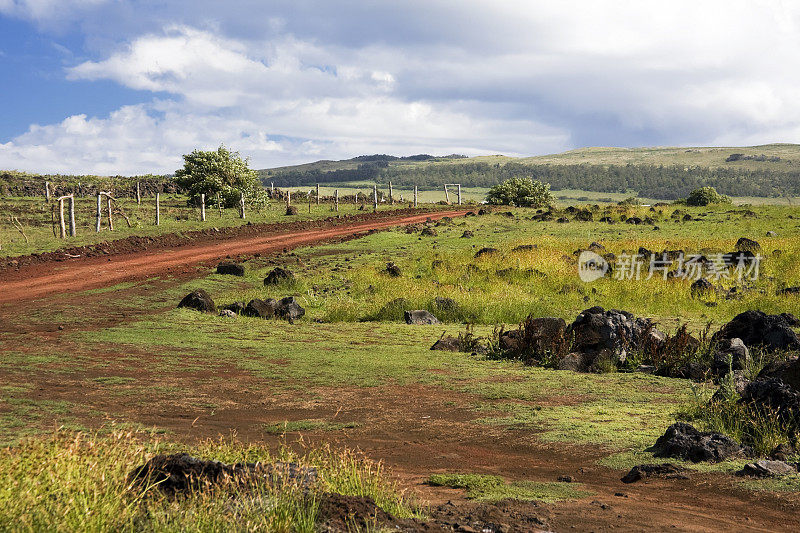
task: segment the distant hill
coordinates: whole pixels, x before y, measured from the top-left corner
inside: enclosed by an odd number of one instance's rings
[[[385,155],[364,156],[340,161],[319,161],[302,165],[259,170],[263,183],[273,182],[278,186],[291,186],[372,181],[382,184],[391,181],[399,187],[416,185],[425,188],[439,187],[444,183],[460,183],[465,186],[491,186],[509,177],[522,175],[550,183],[553,189],[580,189],[601,192],[633,192],[653,198],[672,199],[684,197],[696,187],[710,185],[731,196],[756,196],[763,197],[800,196],[800,144],[771,144],[751,147],[727,147],[585,148],[552,155],[518,158],[499,155],[467,158],[455,155],[438,157],[423,155],[398,158]]]

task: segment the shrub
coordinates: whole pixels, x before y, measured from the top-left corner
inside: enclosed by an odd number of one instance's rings
[[[694,190],[687,198],[685,202],[687,205],[694,206],[706,206],[710,204],[731,203],[731,199],[729,197],[719,194],[714,187],[703,187]]]
[[[522,207],[545,207],[551,205],[554,200],[550,190],[549,184],[544,184],[528,177],[524,178],[516,177],[508,179],[501,183],[492,187],[488,193],[486,198],[488,203],[498,205],[510,205]]]
[[[249,168],[249,161],[241,157],[238,152],[232,152],[221,145],[216,151],[205,151],[195,150],[191,153],[183,156],[185,164],[183,168],[176,171],[175,176],[176,183],[185,189],[190,197],[189,203],[197,205],[199,201],[200,195],[205,194],[207,203],[213,202],[218,194],[226,207],[238,207],[241,196],[250,202],[262,203],[265,199],[266,195],[259,181],[256,171]]]

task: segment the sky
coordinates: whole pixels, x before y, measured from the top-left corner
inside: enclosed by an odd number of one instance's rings
[[[378,153],[394,154],[539,155],[588,146],[705,146],[800,142],[800,3],[792,0],[659,1],[641,0],[361,0],[0,0],[0,169],[81,174],[123,175],[171,172],[182,166],[182,153],[224,145],[250,158],[253,169]]]

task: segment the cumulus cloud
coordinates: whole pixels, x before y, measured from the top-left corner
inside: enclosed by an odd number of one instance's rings
[[[0,0],[0,11],[57,26],[58,19],[47,14],[62,10],[78,14],[90,58],[65,71],[71,80],[110,80],[125,87],[154,92],[152,103],[121,108],[107,117],[74,116],[50,126],[36,126],[0,147],[0,166],[17,160],[19,166],[64,165],[57,170],[84,171],[115,168],[114,172],[172,170],[182,153],[199,145],[213,146],[223,142],[252,156],[258,166],[378,152],[396,153],[435,152],[538,154],[586,145],[735,144],[798,140],[800,133],[800,102],[795,98],[800,72],[790,67],[800,52],[797,36],[800,6],[790,3],[731,0],[723,2],[559,1],[508,0],[491,6],[477,0],[459,2],[410,0],[402,3],[315,2],[239,0],[234,6],[210,0],[163,2],[154,0],[126,1]],[[68,153],[84,146],[85,157]]]

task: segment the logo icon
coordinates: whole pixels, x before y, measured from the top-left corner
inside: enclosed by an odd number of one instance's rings
[[[584,282],[589,283],[604,277],[609,270],[609,263],[601,256],[594,252],[586,250],[581,253],[578,259],[578,270],[580,279]]]

